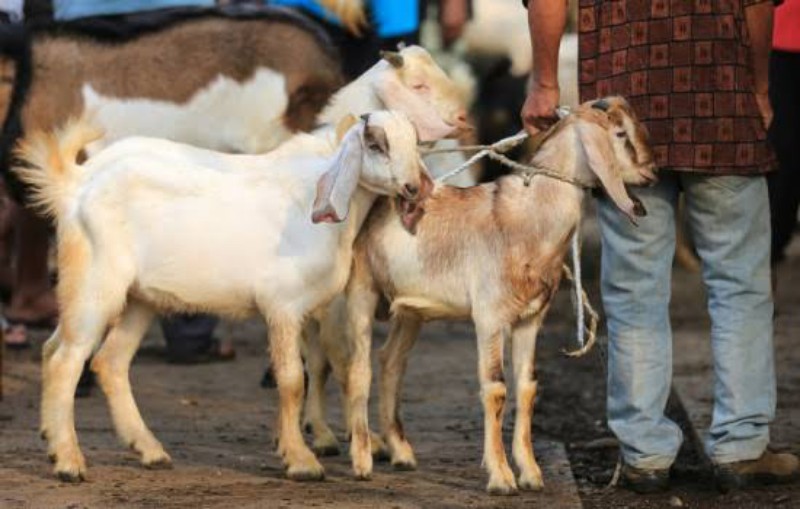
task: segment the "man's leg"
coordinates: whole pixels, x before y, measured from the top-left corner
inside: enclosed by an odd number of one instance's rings
[[[758,177],[687,177],[684,182],[688,191],[687,205],[698,252],[703,262],[703,274],[708,290],[708,307],[711,318],[711,341],[714,353],[714,412],[706,444],[708,454],[714,463],[717,488],[723,492],[753,484],[794,481],[800,476],[800,460],[791,453],[775,454],[766,449],[769,439],[769,424],[775,414],[775,373],[772,342],[772,295],[770,289],[769,247],[770,243],[769,208],[765,179]]]
[[[609,426],[619,439],[625,464],[635,469],[663,471],[671,466],[682,442],[682,433],[677,425],[665,417],[664,411],[670,391],[672,371],[672,343],[669,311],[671,267],[675,243],[674,210],[678,195],[677,176],[668,172],[662,172],[659,183],[653,187],[634,190],[649,213],[635,226],[617,210],[609,199],[599,199],[599,214],[602,242],[602,264],[601,287],[609,334],[608,413]]]
[[[189,363],[201,361],[212,358],[219,354],[225,356],[219,345],[213,336],[214,330],[219,320],[215,316],[201,314],[195,315],[182,314],[160,320],[167,347],[167,356],[169,361],[180,363]]]
[[[17,215],[16,276],[10,305],[6,312],[8,319],[21,321],[32,322],[55,318],[58,310],[47,266],[47,261],[50,237],[50,229],[46,221],[27,209],[20,208]]]
[[[684,179],[688,217],[697,250],[703,263],[703,275],[708,294],[708,307],[712,322],[711,334],[715,374],[715,400],[713,418],[706,445],[708,455],[716,463],[726,463],[759,458],[769,441],[769,424],[775,413],[776,387],[772,347],[773,311],[770,283],[770,218],[766,181],[760,177],[686,175]]]

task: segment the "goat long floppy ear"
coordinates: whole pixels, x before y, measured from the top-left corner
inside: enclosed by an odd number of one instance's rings
[[[628,193],[621,176],[616,166],[616,158],[610,142],[607,129],[597,122],[582,116],[576,120],[576,129],[589,167],[599,180],[605,191],[617,207],[635,224],[635,217],[646,215],[644,208],[639,200],[631,197]]]
[[[336,157],[330,168],[318,181],[316,196],[313,206],[312,219],[313,223],[327,222],[332,223],[342,222],[347,216],[351,198],[357,187],[362,168],[363,150],[362,134],[364,127],[363,123],[351,128],[344,137]]]
[[[440,117],[435,108],[425,102],[405,85],[394,70],[390,69],[386,72],[382,76],[374,85],[376,93],[387,109],[404,112],[415,127],[421,142],[435,141],[443,138],[453,133],[455,128]]]

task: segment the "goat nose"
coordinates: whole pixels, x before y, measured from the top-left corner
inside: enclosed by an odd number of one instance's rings
[[[404,188],[407,195],[410,198],[416,197],[419,191],[419,187],[411,184],[405,184]]]

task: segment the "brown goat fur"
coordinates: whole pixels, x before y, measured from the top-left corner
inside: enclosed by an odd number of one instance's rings
[[[129,42],[101,42],[74,34],[36,34],[33,43],[34,78],[23,112],[23,124],[26,130],[51,128],[82,112],[81,86],[88,84],[100,94],[117,98],[138,98],[183,103],[220,74],[241,82],[250,78],[258,67],[266,67],[279,71],[285,76],[289,103],[285,121],[291,130],[308,130],[313,127],[316,116],[330,97],[343,83],[337,62],[309,31],[284,21],[266,19],[236,20],[211,17],[182,23],[140,36]]]

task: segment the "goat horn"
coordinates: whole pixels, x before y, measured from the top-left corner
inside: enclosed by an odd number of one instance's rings
[[[393,67],[398,68],[403,67],[404,63],[404,59],[402,55],[398,52],[388,51],[380,51],[380,57],[390,63]]]

